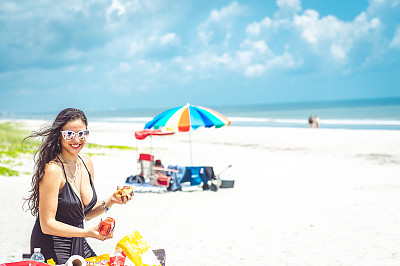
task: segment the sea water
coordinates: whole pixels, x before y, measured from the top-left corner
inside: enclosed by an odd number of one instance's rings
[[[320,128],[327,128],[356,129],[371,129],[400,130],[400,97],[393,99],[375,99],[363,100],[333,101],[300,103],[292,103],[278,104],[243,106],[242,108],[232,107],[221,108],[229,117],[232,121],[232,125],[249,126],[291,127],[308,127],[308,119],[310,116],[315,117],[317,114],[320,119]]]
[[[352,100],[342,101],[305,102],[289,103],[247,105],[225,106],[207,106],[226,116],[232,122],[230,126],[247,126],[256,127],[260,126],[273,127],[285,127],[308,128],[308,117],[319,115],[321,128],[356,129],[365,129],[400,130],[400,98],[388,98],[386,99]],[[91,114],[93,119],[111,122],[135,122],[144,124],[160,113],[165,110],[161,109],[153,110],[150,109],[146,110],[131,110],[96,113]]]
[[[320,119],[320,128],[352,129],[391,130],[400,130],[400,98],[387,98],[385,99],[377,99],[334,101],[308,102],[269,104],[238,105],[232,106],[223,105],[219,106],[205,106],[215,110],[224,115],[232,122],[230,126],[271,127],[285,127],[308,128],[308,117],[318,115]],[[163,111],[172,107],[153,109],[138,109],[103,111],[96,111],[96,112],[84,110],[87,116],[89,121],[117,122],[140,123],[144,124]],[[36,114],[16,114],[0,115],[0,119],[5,119],[9,118],[18,119],[37,119],[52,120],[58,113]]]

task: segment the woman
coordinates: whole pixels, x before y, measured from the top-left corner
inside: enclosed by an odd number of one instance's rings
[[[93,164],[88,157],[78,155],[85,145],[89,134],[87,127],[88,123],[85,115],[80,109],[68,108],[60,112],[50,127],[33,133],[29,137],[42,137],[42,143],[35,155],[35,172],[33,176],[31,194],[27,199],[29,209],[33,215],[37,217],[31,236],[31,254],[35,247],[39,247],[46,260],[52,258],[58,264],[64,264],[71,255],[80,255],[85,258],[97,256],[86,241],[86,237],[96,238],[102,241],[114,237],[112,232],[106,236],[100,235],[98,231],[99,225],[84,230],[83,219],[89,220],[107,211],[114,203],[123,204],[131,200],[131,196],[118,198],[113,195],[104,200],[98,201],[94,186]]]
[[[313,126],[314,121],[312,116],[309,116],[308,121],[309,124],[309,128],[312,128]]]
[[[314,123],[315,121],[316,128],[319,128],[319,120],[320,122],[319,117],[317,114],[314,118]]]

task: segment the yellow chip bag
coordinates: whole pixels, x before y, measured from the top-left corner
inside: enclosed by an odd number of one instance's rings
[[[85,261],[87,262],[87,266],[109,266],[109,263],[110,259],[109,254],[104,254],[94,257],[86,258]]]
[[[157,258],[154,254],[150,247],[137,230],[132,234],[128,235],[124,237],[117,243],[117,247],[121,248],[125,253],[129,260],[130,260],[137,266],[161,266],[161,265]]]
[[[51,258],[47,260],[46,263],[50,265],[56,265],[55,260],[54,262],[53,258]]]

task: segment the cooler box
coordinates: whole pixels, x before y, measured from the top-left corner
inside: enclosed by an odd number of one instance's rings
[[[221,180],[221,183],[220,188],[233,188],[234,186],[234,184],[235,180]]]

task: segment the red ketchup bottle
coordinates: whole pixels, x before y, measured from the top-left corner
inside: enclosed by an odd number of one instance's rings
[[[104,236],[108,235],[111,231],[112,230],[114,229],[115,225],[115,220],[113,218],[109,217],[108,217],[100,223],[99,229],[99,233]]]

